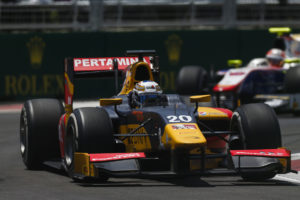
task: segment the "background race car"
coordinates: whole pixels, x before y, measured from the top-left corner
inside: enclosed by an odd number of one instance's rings
[[[299,103],[300,91],[299,87],[300,73],[300,62],[299,55],[300,42],[299,35],[295,34],[289,34],[290,28],[269,28],[270,33],[277,33],[273,48],[267,53],[266,58],[253,58],[245,67],[239,68],[243,62],[239,60],[228,60],[229,66],[234,66],[235,68],[219,70],[210,79],[212,73],[207,73],[203,68],[194,66],[183,67],[179,73],[178,78],[178,85],[182,85],[186,81],[190,88],[190,94],[210,91],[214,96],[218,106],[233,109],[242,104],[254,102],[263,102],[269,105],[279,112],[291,112],[298,114],[300,110]],[[211,80],[211,84],[207,84],[207,80]],[[179,87],[179,92],[182,92]]]
[[[163,94],[158,84],[159,70],[157,57],[154,51],[127,51],[127,57],[91,58],[69,58],[65,60],[65,94],[64,105],[57,99],[35,99],[26,101],[22,110],[20,130],[21,152],[24,163],[28,169],[37,169],[45,164],[59,169],[63,169],[76,181],[84,181],[90,178],[105,181],[110,177],[160,175],[199,175],[226,172],[230,169],[241,175],[244,179],[261,180],[268,179],[279,173],[287,173],[291,171],[290,152],[282,147],[280,128],[275,114],[271,108],[264,104],[252,104],[241,106],[234,112],[221,108],[199,106],[199,102],[211,102],[210,95],[190,96],[190,102],[196,105],[190,106],[185,104],[177,94]],[[120,93],[110,98],[101,98],[98,105],[73,109],[73,98],[75,90],[74,79],[78,78],[101,77],[115,77],[115,81],[123,72],[125,77]]]

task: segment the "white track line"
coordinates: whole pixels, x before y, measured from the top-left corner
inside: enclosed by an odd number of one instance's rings
[[[294,176],[300,178],[300,176],[298,174],[294,174],[290,173],[288,174],[281,175],[277,175],[272,179],[275,180],[284,181],[300,185],[300,179],[286,177],[289,175]]]
[[[294,173],[280,174],[276,175],[273,179],[274,180],[284,181],[300,185],[300,172],[296,173]],[[300,153],[295,153],[291,155],[291,159],[294,160],[299,160],[300,158]]]
[[[92,101],[74,101],[73,105],[73,109],[84,107],[93,107],[100,106],[99,100],[96,100]],[[20,113],[21,111],[21,107],[19,108],[10,107],[11,105],[6,106],[9,108],[4,108],[0,106],[0,114],[5,113]]]
[[[1,115],[3,113],[21,113],[21,109],[2,109],[4,110],[0,110]]]
[[[300,160],[300,153],[294,153],[291,155],[291,159],[294,160]]]

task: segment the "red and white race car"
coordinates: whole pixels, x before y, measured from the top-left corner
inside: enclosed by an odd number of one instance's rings
[[[274,47],[267,53],[266,58],[258,58],[252,59],[245,67],[237,68],[243,63],[239,60],[233,60],[229,61],[231,65],[237,67],[218,71],[216,74],[218,81],[217,83],[208,89],[213,93],[218,106],[233,109],[242,104],[254,102],[263,102],[269,105],[278,111],[286,111],[296,113],[300,113],[300,86],[299,88],[300,82],[300,35],[294,34],[289,34],[290,30],[289,28],[270,28],[270,33],[277,33],[278,35],[274,43]],[[208,74],[206,72],[203,68],[192,66],[181,68],[178,77],[179,86],[183,81],[191,87],[189,93],[197,93],[205,88]],[[281,60],[275,57],[276,55],[280,56]],[[269,52],[275,53],[271,55]]]
[[[238,105],[253,102],[253,98],[258,94],[277,94],[281,92],[283,88],[285,75],[285,70],[282,68],[273,67],[269,65],[267,59],[263,58],[256,58],[251,60],[247,66],[240,68],[229,69],[225,74],[223,78],[214,86],[212,90],[216,97],[217,104],[223,107],[236,108]]]

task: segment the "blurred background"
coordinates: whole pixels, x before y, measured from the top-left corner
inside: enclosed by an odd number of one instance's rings
[[[160,57],[161,85],[165,92],[175,92],[175,80],[179,69],[186,65],[198,65],[208,69],[218,69],[226,67],[227,59],[242,59],[245,64],[253,57],[263,57],[270,48],[275,37],[268,32],[268,27],[279,26],[290,26],[293,33],[300,32],[300,0],[156,0],[0,0],[0,7],[0,101],[22,101],[29,98],[50,97],[62,97],[64,92],[63,63],[65,57],[100,57],[123,56],[126,50],[133,49],[155,49]],[[96,81],[81,81],[75,94],[81,98],[110,96],[114,94],[114,83],[109,80]],[[111,83],[112,87],[106,87]]]

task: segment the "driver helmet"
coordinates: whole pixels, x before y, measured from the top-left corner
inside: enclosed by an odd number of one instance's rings
[[[134,103],[138,106],[142,106],[148,104],[155,103],[159,98],[159,97],[162,93],[162,91],[160,87],[156,82],[147,80],[149,81],[141,81],[136,84],[133,90],[132,99]]]
[[[266,56],[266,57],[268,61],[272,67],[282,67],[284,63],[285,55],[284,51],[280,50],[282,49],[275,48],[270,49],[267,53]]]

